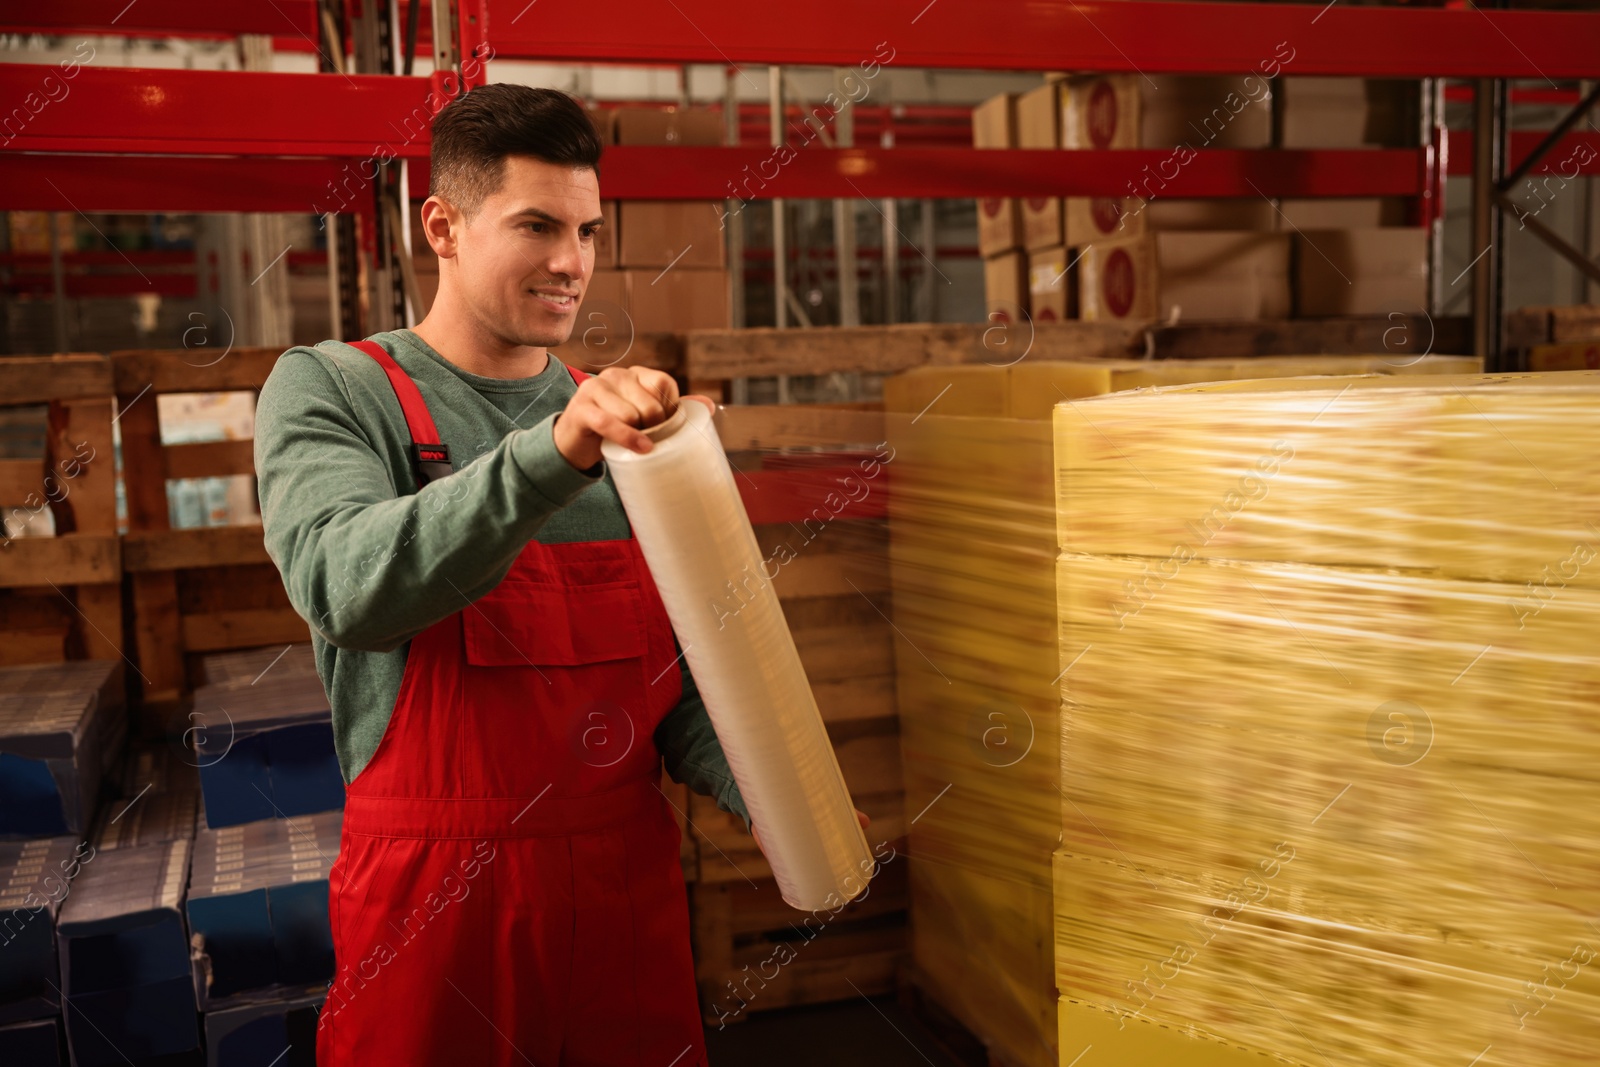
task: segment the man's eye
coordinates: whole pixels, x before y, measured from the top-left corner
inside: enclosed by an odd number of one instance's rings
[[[529,229],[533,232],[538,233],[544,233],[546,224],[542,222],[533,222],[528,224]]]
[[[581,236],[585,239],[593,239],[597,232],[597,228],[593,227],[585,227],[581,229]]]

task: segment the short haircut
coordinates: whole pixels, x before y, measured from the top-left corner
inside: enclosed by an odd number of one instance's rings
[[[430,195],[438,195],[469,217],[475,214],[486,198],[498,190],[503,180],[505,159],[509,156],[529,156],[548,163],[597,170],[603,146],[595,126],[585,110],[570,96],[557,90],[504,83],[480,85],[442,108],[431,126]]]

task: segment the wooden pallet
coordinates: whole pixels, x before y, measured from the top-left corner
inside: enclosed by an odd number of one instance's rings
[[[123,660],[122,560],[117,532],[111,369],[103,357],[91,355],[8,357],[0,361],[0,394],[14,418],[24,418],[23,406],[44,406],[43,447],[37,453],[0,457],[0,506],[24,509],[18,521],[27,535],[54,528],[54,536],[17,536],[0,549],[0,665],[59,662],[78,659]]]
[[[904,856],[885,863],[863,896],[837,911],[801,912],[786,904],[771,878],[697,884],[691,889],[697,982],[705,1021],[719,1028],[742,1021],[755,1012],[883,994],[894,990],[897,971],[907,959],[908,901]]]
[[[167,482],[173,479],[254,474],[253,443],[249,440],[163,445],[157,396],[177,393],[259,391],[280,353],[276,348],[237,349],[212,363],[192,351],[130,351],[110,354],[120,413],[129,529],[124,541],[124,566],[130,577],[138,655],[146,713],[143,725],[145,734],[163,733],[180,700],[190,691],[191,657],[205,653],[309,641],[310,629],[289,603],[277,570],[266,553],[260,524],[173,531],[168,520]]]
[[[896,994],[901,1007],[918,1018],[933,1036],[940,1050],[950,1059],[967,1067],[1016,1067],[991,1049],[961,1022],[958,1017],[944,1006],[930,990],[923,976],[914,963],[906,962],[896,974]]]

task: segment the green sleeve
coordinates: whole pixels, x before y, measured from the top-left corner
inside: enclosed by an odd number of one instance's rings
[[[530,428],[510,432],[493,448],[452,474],[413,493],[410,478],[396,485],[400,474],[357,418],[343,372],[313,351],[295,348],[279,359],[262,389],[257,411],[255,454],[266,548],[281,572],[291,603],[324,639],[339,648],[386,653],[491,590],[506,575],[519,552],[551,516],[599,478],[574,469],[554,447],[553,415]]]
[[[695,792],[713,798],[721,810],[738,815],[749,830],[751,821],[686,660],[682,664],[683,693],[678,704],[657,727],[654,736],[668,774],[676,782],[686,785]]]

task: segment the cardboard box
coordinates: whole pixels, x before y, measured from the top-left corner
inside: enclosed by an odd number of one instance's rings
[[[1016,99],[1013,94],[1001,93],[974,107],[972,114],[973,148],[1013,148],[1017,142]]]
[[[1066,148],[1132,148],[1139,147],[1142,109],[1138,77],[1133,75],[1094,75],[1070,78],[1060,83],[1061,143]]]
[[[615,144],[624,145],[689,145],[716,146],[724,143],[723,119],[721,113],[702,109],[624,107],[614,109]]]
[[[1147,212],[1140,209],[1139,201],[1133,198],[1067,198],[1064,202],[1064,228],[1065,244],[1069,247],[1080,248],[1096,241],[1122,239],[1141,235],[1146,232]]]
[[[590,108],[587,112],[603,145],[615,144],[616,119],[617,113],[616,109],[604,108]]]
[[[1015,103],[1017,147],[1033,149],[1057,149],[1062,147],[1061,130],[1062,113],[1060,103],[1062,82],[1054,81],[1018,96]],[[1020,201],[1024,248],[1040,249],[1061,245],[1063,237],[1063,201],[1056,197],[1029,197]]]
[[[1152,235],[1101,242],[1086,247],[1077,263],[1079,316],[1086,321],[1146,321],[1155,317],[1157,303],[1155,250]]]
[[[1271,83],[1258,75],[1205,77],[1159,75],[1140,79],[1140,144],[1154,149],[1186,145],[1193,149],[1216,148],[1261,148],[1269,146],[1272,132]]]
[[[1392,312],[1425,313],[1427,305],[1427,230],[1395,227],[1352,230],[1314,230],[1295,235],[1297,314],[1308,317],[1388,314]]]
[[[1273,231],[1279,228],[1280,219],[1272,203],[1261,196],[1193,200],[1156,198],[1148,202],[1143,213],[1148,231],[1184,230],[1189,231]]]
[[[721,210],[719,203],[708,201],[663,201],[629,200],[618,204],[618,265],[624,268],[652,268],[678,267],[720,268],[726,265],[724,235],[720,224]]]
[[[122,1049],[134,1050],[142,1057],[174,1056],[201,1047],[182,901],[188,876],[189,840],[115,850],[83,863],[58,914],[57,932],[62,990],[74,1009],[65,1016],[73,1062],[81,1067],[107,1067],[127,1061]]]
[[[1278,228],[1287,230],[1338,229],[1358,229],[1406,225],[1406,205],[1403,198],[1318,198],[1314,199],[1284,199],[1279,202]]]
[[[551,350],[561,361],[587,369],[596,370],[618,364],[631,348],[637,333],[630,310],[630,273],[625,271],[599,271],[589,279],[572,333],[564,344]]]
[[[206,826],[219,828],[281,816],[304,815],[343,808],[344,784],[335,752],[330,707],[319,675],[293,671],[270,673],[254,683],[243,679],[201,687],[194,693],[194,719],[205,731],[193,731]]]
[[[87,833],[93,816],[103,771],[115,755],[125,729],[121,661],[97,660],[0,668],[0,836],[25,837]]]
[[[1069,298],[1069,264],[1072,259],[1068,249],[1062,246],[1028,252],[1029,307],[1034,321],[1063,321],[1073,316]]]
[[[589,312],[628,314],[629,310],[629,272],[616,270],[595,271],[588,282],[579,312],[580,329],[590,323]]]
[[[1420,99],[1418,82],[1409,81],[1339,77],[1284,77],[1280,83],[1283,148],[1411,147],[1420,137]]]
[[[1012,252],[984,260],[986,320],[991,323],[1012,323],[1022,321],[1029,311],[1026,260],[1022,253]]]
[[[1019,201],[1007,198],[985,198],[976,200],[979,251],[987,259],[1017,250],[1023,246],[1024,233]]]
[[[1531,347],[1528,354],[1528,370],[1538,372],[1600,369],[1600,343],[1590,342],[1571,342],[1569,343],[1539,345]]]
[[[596,270],[611,269],[618,266],[618,202],[614,200],[602,201],[602,215],[604,222],[595,235],[595,255],[594,266]]]
[[[727,328],[730,324],[727,271],[686,268],[681,265],[666,271],[629,271],[627,283],[630,314],[637,332],[681,332],[686,330]]]
[[[72,836],[0,842],[0,916],[4,916],[4,938],[0,947],[0,1025],[60,1012],[59,971],[56,937],[56,917],[85,856],[93,856],[93,849]]]
[[[1140,128],[1140,94],[1136,75],[1097,75],[1069,78],[1059,83],[1058,99],[1061,115],[1061,145],[1068,148],[1113,149],[1138,147]],[[1094,241],[1138,236],[1145,231],[1145,221],[1134,197],[1094,198],[1071,197],[1063,201],[1063,237],[1067,247],[1081,247]]]
[[[1171,232],[1152,235],[1156,243],[1159,285],[1159,317],[1164,320],[1239,320],[1287,318],[1290,313],[1290,240],[1288,234],[1253,232]]]
[[[983,198],[976,200],[979,253],[986,258],[1005,253],[1023,246],[1024,235],[1020,205],[1015,199]],[[974,108],[972,115],[973,144],[974,148],[1010,148],[1017,144],[1017,133],[1015,98],[1012,94],[998,94]]]

